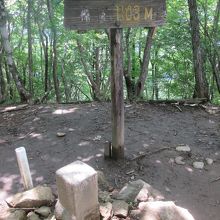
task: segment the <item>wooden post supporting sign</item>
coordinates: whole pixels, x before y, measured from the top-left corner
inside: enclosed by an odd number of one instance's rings
[[[93,0],[64,0],[64,24],[67,29],[81,30],[98,29],[102,28],[105,29],[110,29],[111,56],[112,76],[111,80],[112,104],[112,145],[109,145],[109,151],[106,149],[106,154],[115,159],[119,159],[124,157],[124,107],[123,84],[123,62],[122,39],[122,28],[127,27],[155,27],[163,24],[166,16],[166,0],[122,0],[99,0],[101,1]]]
[[[111,53],[111,66],[112,70],[111,81],[111,88],[112,108],[112,150],[111,157],[115,159],[123,158],[124,156],[124,106],[123,83],[123,62],[122,39],[122,29],[118,28],[113,28],[115,29],[110,29],[110,37],[111,43],[110,41]]]

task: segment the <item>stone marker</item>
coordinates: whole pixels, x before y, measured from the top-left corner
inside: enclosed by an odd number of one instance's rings
[[[58,195],[60,203],[68,214],[66,219],[71,220],[99,220],[100,218],[98,199],[98,191],[97,172],[91,167],[84,163],[80,161],[75,162],[70,164],[56,171],[56,180],[58,191]]]
[[[28,161],[26,151],[24,147],[20,147],[15,149],[17,160],[20,172],[23,182],[25,190],[27,190],[33,188],[33,184],[31,175]]]

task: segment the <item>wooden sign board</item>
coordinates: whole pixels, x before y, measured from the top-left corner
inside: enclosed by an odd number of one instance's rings
[[[64,0],[64,24],[66,28],[70,29],[83,30],[105,28],[112,28],[135,27],[153,27],[161,25],[164,23],[166,15],[166,0]]]

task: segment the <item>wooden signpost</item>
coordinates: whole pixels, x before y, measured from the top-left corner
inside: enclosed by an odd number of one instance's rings
[[[65,0],[64,3],[64,24],[66,28],[73,29],[83,30],[105,28],[113,28],[136,27],[154,27],[163,24],[165,19],[166,13],[166,7],[165,0]]]
[[[166,0],[64,0],[64,24],[67,29],[80,30],[101,29],[99,28],[110,29],[111,57],[112,74],[111,81],[112,105],[112,146],[110,154],[112,158],[117,159],[124,157],[124,106],[123,83],[123,61],[122,38],[122,28],[129,27],[155,27],[163,24],[166,16]]]

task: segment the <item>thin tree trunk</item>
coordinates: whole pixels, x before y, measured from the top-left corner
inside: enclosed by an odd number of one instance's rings
[[[27,16],[28,32],[28,71],[29,91],[32,95],[32,96],[34,95],[33,80],[33,60],[32,43],[32,32],[31,17],[32,1],[33,0],[28,0],[28,11]]]
[[[51,0],[47,0],[47,7],[49,15],[49,19],[51,24],[51,29],[53,34],[52,45],[53,56],[52,61],[52,72],[54,84],[55,91],[57,104],[61,102],[61,96],[60,92],[59,83],[57,75],[57,32],[56,27],[54,22],[54,18],[53,7],[51,3]]]
[[[204,64],[203,53],[201,45],[200,35],[199,20],[198,13],[197,4],[196,0],[188,0],[188,4],[190,16],[190,23],[192,39],[193,62],[194,64],[195,82],[195,86],[194,97],[197,98],[206,98],[208,101],[209,97],[208,85],[207,80],[204,71]]]
[[[4,60],[4,67],[5,71],[7,88],[10,88],[8,89],[7,89],[9,93],[9,99],[12,100],[13,100],[14,94],[13,89],[13,85],[11,73],[8,71],[8,67],[7,62],[5,57]]]
[[[78,38],[77,41],[77,45],[81,55],[80,58],[82,64],[86,75],[88,78],[89,84],[91,87],[93,95],[92,93],[92,95],[93,99],[98,101],[102,100],[100,98],[100,89],[97,85],[93,78],[92,74],[90,74],[89,69],[86,62],[85,61],[83,57],[84,51],[84,50]]]
[[[42,29],[42,38],[41,36],[42,40],[41,39],[44,50],[44,58],[45,62],[44,73],[44,88],[45,92],[48,92],[49,88],[49,42],[48,37],[44,31]],[[43,37],[44,35],[44,39]]]
[[[21,98],[21,101],[26,102],[30,101],[31,97],[30,93],[24,88],[20,80],[19,79],[17,68],[14,61],[12,54],[12,50],[9,41],[9,36],[8,31],[6,25],[6,13],[5,9],[4,0],[0,0],[0,34],[2,38],[3,49],[4,49],[8,66],[16,85],[16,87],[18,91]]]
[[[150,60],[151,50],[152,45],[153,41],[153,37],[156,30],[156,27],[150,27],[149,30],[146,42],[144,53],[142,65],[141,69],[141,73],[138,80],[136,84],[136,96],[140,98],[142,96],[144,89],[144,87],[148,72],[148,68]]]
[[[210,57],[210,61],[212,66],[213,72],[216,82],[219,93],[220,93],[220,66],[219,51],[215,50],[214,51],[213,58]],[[218,32],[219,28],[220,10],[220,0],[219,0],[216,6],[215,14],[214,18],[213,31],[212,31],[213,33],[214,43],[216,43],[218,39]],[[214,47],[215,49],[215,44]]]
[[[62,69],[62,73],[61,76],[62,74],[62,79],[64,87],[65,99],[67,104],[69,101],[69,92],[66,79],[65,74],[65,62],[63,58],[61,65]]]
[[[131,76],[132,66],[131,52],[130,47],[130,38],[131,28],[129,28],[125,36],[126,46],[125,51],[126,49],[127,61],[127,69],[124,69],[123,73],[124,73],[125,82],[127,91],[127,96],[128,100],[132,102],[135,98],[135,82],[132,78]]]
[[[3,72],[3,49],[0,43],[0,102],[3,102],[5,100],[6,96],[5,97],[6,91],[6,86],[4,77]]]
[[[219,24],[220,12],[220,0],[218,0],[216,7],[214,19],[213,30],[214,40],[216,38]]]

